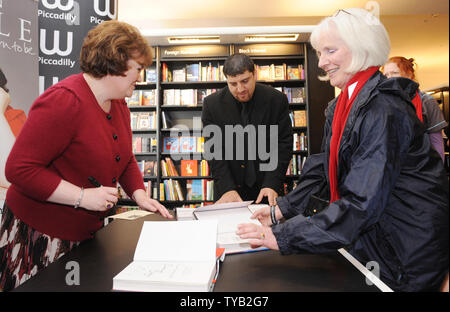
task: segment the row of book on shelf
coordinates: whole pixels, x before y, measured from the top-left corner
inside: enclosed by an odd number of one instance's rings
[[[307,158],[307,156],[301,155],[293,155],[290,161],[286,174],[288,176],[301,174],[302,170],[303,167]]]
[[[131,129],[134,130],[147,130],[156,129],[157,123],[157,116],[156,112],[131,112],[130,116],[131,120]]]
[[[301,80],[305,79],[305,72],[303,64],[287,64],[283,63],[283,64],[260,65],[256,64],[255,66],[256,72],[255,70],[257,80],[269,81],[276,80]]]
[[[180,181],[171,179],[167,179],[160,183],[160,201],[185,201],[183,200],[192,201],[214,201],[213,191],[214,185],[214,181],[209,179],[190,179],[186,180],[186,197],[184,194]]]
[[[275,88],[282,92],[288,97],[288,102],[292,104],[301,104],[306,103],[306,92],[304,87],[277,87]]]
[[[307,141],[307,137],[303,132],[299,134],[295,132],[294,131],[293,138],[293,151],[307,151],[308,149]]]
[[[152,89],[148,90],[134,90],[131,97],[124,98],[127,104],[127,106],[131,107],[136,106],[156,106],[157,102],[157,100],[156,93],[157,95],[156,89]]]
[[[156,137],[150,137],[140,136],[134,135],[132,141],[132,147],[133,153],[148,153],[146,152],[152,153],[156,153],[157,151],[157,141]]]
[[[204,137],[188,136],[165,136],[163,139],[163,153],[197,153],[204,152],[204,144],[205,140]]]
[[[203,62],[185,64],[168,63],[164,62],[162,64],[162,82],[190,82],[213,81],[225,81],[226,77],[223,73],[223,65],[219,62]],[[283,64],[255,65],[255,73],[257,80],[273,81],[274,80],[305,80],[305,70],[303,64],[291,64],[281,63]],[[156,66],[151,66],[142,71],[140,75],[141,81],[139,84],[143,84],[156,83],[157,79]]]
[[[203,103],[203,99],[207,96],[217,91],[217,89],[206,89],[164,89],[163,94],[163,105],[168,105],[191,106],[201,106]]]
[[[163,89],[163,105],[194,106],[201,106],[205,97],[217,91],[217,89]],[[156,88],[149,90],[134,90],[132,96],[126,99],[127,104],[129,107],[140,106],[157,106]],[[280,91],[286,94],[289,103],[297,104],[302,104],[306,102],[306,95],[304,87],[275,87]]]
[[[180,160],[179,166],[175,166],[173,160],[169,157],[165,157],[165,159],[161,161],[161,170],[163,176],[178,177],[176,176],[188,177],[205,176],[209,176],[209,166],[207,160]],[[178,175],[180,171],[181,175]]]
[[[160,192],[159,201],[163,202],[166,201],[196,201],[201,202],[214,201],[214,181],[210,179],[188,179],[184,181],[180,181],[172,179],[165,179],[163,182],[159,183],[159,190]],[[144,185],[148,196],[155,199],[158,199],[157,192],[156,183],[151,181],[144,181]],[[118,187],[119,193],[119,198],[124,199],[131,199],[120,186]],[[183,190],[182,184],[184,184],[185,181],[185,192]],[[195,204],[187,204],[190,205],[197,205]]]
[[[225,77],[223,73],[223,65],[218,62],[202,62],[186,64],[181,64],[183,65],[172,63],[169,66],[167,62],[162,62],[162,82],[189,82],[212,81],[225,81]]]
[[[294,110],[289,113],[289,116],[291,121],[291,125],[294,127],[307,127],[307,117],[306,110]]]
[[[147,84],[156,83],[157,79],[157,77],[156,66],[154,65],[143,69],[140,73],[140,82],[136,83],[139,84]]]
[[[165,157],[165,159],[161,159],[160,163],[161,167],[161,175],[164,177],[199,177],[197,176],[206,177],[210,175],[209,166],[207,160],[180,160],[178,165],[175,165],[173,160],[169,157]],[[153,177],[157,175],[158,169],[157,165],[157,161],[153,160],[141,160],[137,161],[139,169],[143,177]]]

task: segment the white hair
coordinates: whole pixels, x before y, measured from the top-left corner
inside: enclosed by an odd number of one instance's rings
[[[381,66],[385,64],[388,58],[390,51],[390,42],[389,37],[385,28],[378,18],[371,13],[363,9],[357,8],[349,8],[351,9],[339,10],[333,15],[322,20],[314,29],[310,37],[311,45],[317,50],[321,32],[329,32],[331,28],[335,28],[341,38],[345,43],[351,52],[352,60],[345,72],[352,73],[356,73],[372,66]]]

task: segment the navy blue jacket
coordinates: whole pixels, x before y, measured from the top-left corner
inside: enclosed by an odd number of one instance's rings
[[[418,85],[410,80],[401,78],[389,79],[377,72],[370,78],[353,103],[342,137],[338,157],[338,190],[341,198],[329,205],[327,209],[309,218],[305,218],[303,214],[310,198],[325,181],[329,184],[328,173],[332,122],[337,99],[331,101],[327,109],[322,153],[309,156],[305,164],[298,187],[285,196],[276,200],[287,222],[272,227],[282,254],[299,253],[328,253],[344,247],[364,265],[371,260],[379,263],[381,280],[394,290],[403,291],[435,290],[441,285],[448,269],[449,250],[448,179],[439,156],[431,147],[429,139],[410,101]]]

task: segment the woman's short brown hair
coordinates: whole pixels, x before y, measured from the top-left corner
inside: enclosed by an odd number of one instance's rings
[[[131,59],[135,59],[140,64],[145,67],[149,66],[152,62],[152,56],[151,49],[146,39],[140,33],[137,28],[124,22],[113,20],[103,22],[88,32],[85,38],[81,49],[80,58],[80,66],[82,71],[95,77],[100,78],[109,75],[123,76],[128,69],[127,62]]]

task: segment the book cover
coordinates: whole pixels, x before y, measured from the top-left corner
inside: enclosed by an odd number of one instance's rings
[[[298,65],[287,65],[287,78],[288,80],[299,79],[301,78]]]
[[[258,79],[259,80],[271,80],[271,73],[270,66],[268,65],[262,65],[264,66],[259,66]]]
[[[144,175],[149,176],[155,176],[156,174],[155,166],[156,162],[154,161],[145,161],[144,170]]]
[[[202,184],[202,180],[195,179],[197,180],[191,180],[191,195],[189,200],[202,200],[203,195]]]
[[[181,160],[181,176],[198,176],[198,161],[196,160]]]
[[[141,104],[141,102],[142,90],[134,90],[131,97],[125,98],[126,102],[128,106],[140,106]]]
[[[293,103],[304,103],[305,94],[304,92],[304,88],[300,87],[294,87],[296,88],[291,88],[291,98],[290,102]]]
[[[151,89],[153,90],[143,90],[142,93],[142,106],[154,106],[156,105],[155,96],[155,89]]]
[[[189,153],[196,152],[197,144],[196,140],[198,139],[195,137],[190,137],[182,136],[184,137],[180,137],[180,152],[183,153]]]
[[[307,127],[307,123],[306,112],[305,110],[298,110],[293,112],[294,116],[294,126],[297,127]]]
[[[175,82],[185,82],[186,80],[186,68],[181,68],[177,69],[173,69],[172,74],[172,81]]]
[[[170,222],[144,221],[132,262],[113,278],[113,290],[130,291],[188,292],[207,292],[212,289],[213,281],[218,271],[216,251],[217,221],[212,220],[196,221]]]
[[[186,81],[190,82],[193,81],[198,81],[200,80],[199,77],[200,70],[199,65],[198,63],[194,64],[187,64],[186,67]]]
[[[175,89],[164,89],[163,94],[163,105],[174,105],[175,103]]]
[[[166,153],[179,153],[180,151],[180,146],[179,137],[164,137],[163,140],[163,152]]]
[[[156,67],[152,67],[154,66],[145,69],[146,74],[145,81],[148,83],[156,83],[157,78]]]
[[[284,66],[282,65],[275,65],[274,68],[274,80],[285,80],[285,75]]]

